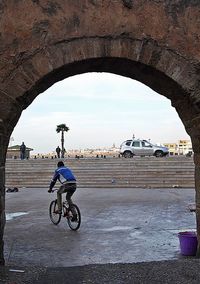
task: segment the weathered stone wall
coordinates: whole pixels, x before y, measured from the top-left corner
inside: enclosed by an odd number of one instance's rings
[[[0,47],[1,51],[0,56],[0,77],[1,89],[12,98],[18,97],[34,87],[35,83],[48,73],[65,64],[79,60],[84,60],[91,56],[92,58],[114,56],[127,58],[153,66],[186,88],[194,88],[194,78],[198,68],[198,63],[200,56],[198,49],[200,42],[199,34],[200,26],[198,19],[200,12],[200,4],[195,1],[169,1],[145,0],[123,1],[117,0],[109,1],[101,0],[95,1],[83,0],[79,1],[67,0],[52,1],[11,0],[3,1],[0,7],[1,19]],[[182,80],[189,71],[192,72],[186,82]]]
[[[39,93],[45,90],[54,83],[69,76],[85,72],[96,71],[104,71],[111,72],[139,80],[170,99],[183,122],[188,133],[191,137],[195,154],[196,173],[200,170],[200,117],[199,70],[200,54],[199,50],[200,42],[200,2],[196,0],[78,0],[1,0],[0,5],[0,122],[4,130],[0,134],[0,160],[1,166],[0,171],[1,207],[1,232],[3,232],[4,222],[4,173],[5,155],[8,139],[21,114],[21,111],[29,105]],[[197,220],[199,225],[200,213],[200,176],[196,174],[197,206]],[[197,231],[200,237],[200,225]]]

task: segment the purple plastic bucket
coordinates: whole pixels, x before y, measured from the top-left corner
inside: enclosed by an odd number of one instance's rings
[[[198,241],[197,243],[197,236],[195,232],[191,232],[185,231],[187,232],[179,232],[178,235],[180,243],[181,254],[187,256],[195,256],[196,254]]]

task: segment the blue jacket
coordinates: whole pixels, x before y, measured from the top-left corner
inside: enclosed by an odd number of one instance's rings
[[[62,184],[66,182],[70,182],[70,181],[74,183],[75,181],[76,183],[76,179],[73,174],[71,170],[68,168],[64,166],[62,167],[60,167],[56,169],[53,177],[51,181],[49,189],[50,188],[51,190],[54,186],[57,180]]]

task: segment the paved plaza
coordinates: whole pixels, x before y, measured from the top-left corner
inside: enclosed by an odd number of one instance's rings
[[[55,193],[51,194],[47,193],[47,189],[30,189],[22,188],[19,192],[6,194],[6,207],[7,221],[5,231],[5,258],[7,267],[14,269],[21,267],[29,267],[28,271],[34,273],[34,267],[39,268],[38,275],[49,267],[53,267],[51,271],[61,270],[65,271],[75,271],[78,266],[80,271],[92,267],[100,272],[100,267],[113,270],[117,267],[127,264],[127,268],[134,263],[138,268],[138,263],[141,263],[141,270],[144,264],[151,266],[154,261],[162,263],[177,261],[179,263],[189,259],[181,256],[177,234],[179,231],[194,230],[196,225],[194,213],[190,212],[188,206],[194,203],[194,189],[175,188],[171,189],[143,189],[139,188],[129,189],[91,189],[78,188],[73,201],[79,205],[82,215],[82,222],[79,231],[75,232],[71,231],[67,225],[66,220],[62,220],[58,226],[53,225],[49,219],[48,208],[50,201],[55,198]],[[127,283],[125,282],[104,282],[108,283]],[[191,259],[198,262],[196,258]],[[79,283],[88,283],[75,281]]]

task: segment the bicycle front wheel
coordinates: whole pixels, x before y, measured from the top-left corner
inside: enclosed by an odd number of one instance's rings
[[[57,200],[55,200],[51,202],[49,209],[49,213],[50,219],[54,225],[58,225],[61,219],[61,214],[60,214],[55,211],[58,211]]]
[[[73,204],[71,204],[68,209],[68,213],[66,219],[67,217],[68,226],[69,224],[70,229],[75,231],[79,229],[81,222],[81,214],[79,209],[77,205]]]

